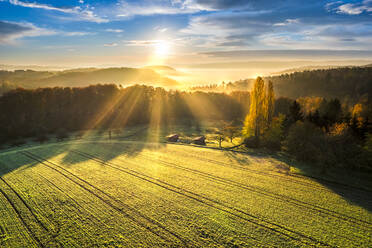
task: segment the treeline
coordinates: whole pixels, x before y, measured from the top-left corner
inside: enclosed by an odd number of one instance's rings
[[[122,128],[128,126],[141,124],[160,125],[195,122],[203,120],[224,120],[229,121],[243,118],[247,112],[247,103],[249,103],[249,92],[234,92],[230,95],[218,93],[167,91],[162,88],[157,88],[137,85],[125,88],[118,87],[114,85],[95,85],[82,88],[62,88],[58,87],[52,88],[41,88],[33,90],[17,89],[9,92],[0,97],[0,140],[4,142],[25,137],[33,137],[53,133],[82,130],[97,129]]]
[[[17,88],[18,86],[14,84],[7,81],[1,83],[0,81],[0,96],[7,92],[8,92]]]

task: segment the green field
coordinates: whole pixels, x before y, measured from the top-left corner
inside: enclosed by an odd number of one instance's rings
[[[282,160],[262,154],[250,154],[184,145],[122,140],[85,139],[37,145],[0,152],[0,247],[372,247],[372,191],[364,188],[309,178],[288,173],[287,166]]]

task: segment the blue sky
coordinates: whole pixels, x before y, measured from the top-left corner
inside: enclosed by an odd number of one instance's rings
[[[309,58],[309,50],[314,50],[318,59],[371,59],[372,41],[372,0],[353,1],[293,0],[149,0],[133,1],[114,0],[98,1],[83,0],[65,1],[22,0],[0,0],[0,63],[17,64],[70,65],[128,65],[193,63],[270,58],[270,51],[275,50],[276,58],[300,59]]]

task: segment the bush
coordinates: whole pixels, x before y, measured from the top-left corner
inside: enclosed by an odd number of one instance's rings
[[[262,146],[272,150],[279,150],[281,149],[281,145],[283,138],[283,124],[285,117],[284,115],[280,115],[279,117],[273,119],[273,121],[270,128],[265,132],[262,138]]]
[[[355,168],[359,167],[359,168],[363,166],[363,162],[362,153],[363,153],[362,148],[359,144],[358,140],[353,134],[351,129],[344,122],[343,124],[335,124],[332,128],[331,126],[330,132],[327,136],[327,145],[331,150],[332,154],[332,158],[334,158],[333,165],[336,166],[345,166],[351,168]]]
[[[320,163],[324,162],[324,154],[326,150],[326,142],[325,137],[321,129],[318,128],[314,125],[308,122],[297,121],[294,125],[291,126],[289,130],[288,135],[284,143],[284,149],[289,153],[293,155],[297,160],[304,161],[308,161]]]
[[[17,138],[13,140],[10,144],[10,146],[14,147],[15,146],[20,146],[26,144],[26,141],[25,140],[20,138]]]
[[[34,139],[36,142],[43,143],[49,140],[48,136],[45,134],[38,134],[40,135],[36,135],[38,136]]]
[[[76,131],[75,138],[78,139],[82,139],[82,138],[84,135],[85,134],[84,131],[78,131],[77,133]]]
[[[67,138],[68,138],[68,134],[66,130],[65,129],[62,129],[58,130],[56,137],[58,141],[62,141]]]
[[[258,140],[255,136],[251,136],[246,138],[245,138],[243,142],[244,142],[244,145],[248,148],[258,148],[259,146],[259,138]]]

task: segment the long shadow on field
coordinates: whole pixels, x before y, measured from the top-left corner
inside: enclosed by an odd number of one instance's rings
[[[183,135],[201,135],[198,132],[201,124],[194,122],[194,126],[174,125],[169,126],[165,124],[159,127],[151,127],[143,128],[131,135],[126,137],[117,137],[110,140],[98,140],[85,143],[84,142],[75,144],[68,148],[69,150],[76,151],[82,151],[91,155],[99,156],[103,161],[109,161],[114,159],[119,156],[134,157],[141,153],[144,149],[149,150],[156,150],[164,148],[166,146],[165,139],[166,136],[172,133],[177,133]],[[75,152],[67,152],[62,161],[65,164],[73,165],[73,164],[89,160],[89,158],[77,155]]]
[[[179,124],[165,125],[150,128],[147,126],[141,126],[134,128],[129,128],[130,132],[124,135],[112,134],[112,139],[108,139],[108,135],[98,136],[93,138],[91,137],[75,140],[69,140],[65,142],[49,143],[24,148],[20,147],[17,151],[11,152],[0,153],[0,177],[18,169],[23,170],[39,164],[21,153],[23,150],[28,151],[44,159],[49,160],[68,166],[72,166],[78,163],[90,160],[88,157],[77,155],[73,150],[82,151],[89,154],[97,156],[106,161],[109,161],[119,156],[135,157],[145,149],[152,150],[160,149],[165,147],[165,136],[173,133],[177,133],[189,135],[194,135],[199,134],[200,123],[191,121],[191,126],[181,122]]]
[[[243,154],[229,151],[224,153],[230,160],[236,162],[243,167],[249,168],[250,164],[260,162],[260,160],[254,161],[257,159],[270,157],[273,161],[278,161],[278,166],[276,166],[274,162],[273,171],[282,173],[282,176],[287,179],[302,180],[301,176],[286,174],[287,169],[280,166],[279,165],[283,163],[295,168],[300,169],[306,174],[304,177],[311,180],[319,183],[332,191],[346,200],[351,204],[357,205],[371,212],[372,212],[372,189],[371,185],[372,179],[372,175],[364,172],[359,172],[338,168],[337,171],[329,171],[324,174],[320,174],[320,169],[294,162],[283,156],[275,155],[271,156],[252,152],[247,152],[248,157]],[[311,187],[309,190],[313,190]]]
[[[24,170],[26,170],[38,164],[39,163],[35,161],[21,155],[13,154],[8,154],[4,155],[0,155],[0,177],[9,173],[16,170],[20,172]]]

